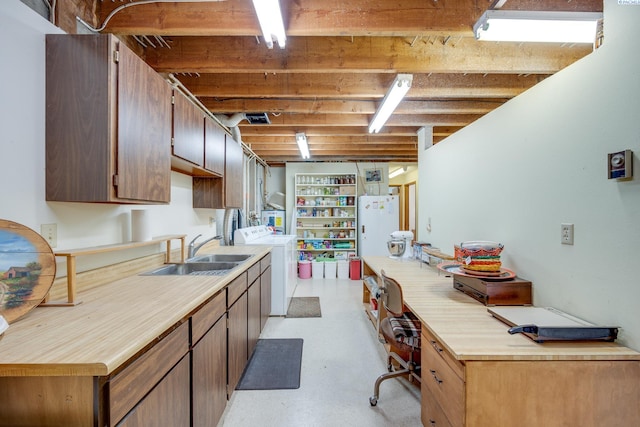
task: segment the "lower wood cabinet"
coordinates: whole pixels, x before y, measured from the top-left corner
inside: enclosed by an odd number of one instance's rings
[[[242,374],[248,359],[247,330],[248,307],[247,302],[247,294],[245,291],[228,309],[228,316],[229,320],[228,325],[228,374],[227,395],[231,396]]]
[[[142,400],[162,381],[164,376],[182,359],[189,353],[189,324],[184,322],[110,380],[107,386],[109,425],[117,425],[126,416],[139,405]],[[186,394],[181,383],[176,390],[170,391],[177,404],[185,400],[189,407],[189,387],[187,382]],[[164,398],[160,394],[156,399],[160,400]],[[190,418],[187,417],[187,425]],[[189,365],[187,360],[187,369]]]
[[[200,341],[192,349],[192,383],[193,427],[199,427],[216,426],[224,411],[227,401],[227,317],[225,312]]]
[[[247,339],[249,357],[253,352],[258,341],[261,330],[261,279],[259,276],[249,287],[247,292],[248,302],[248,334]]]
[[[23,425],[81,427],[94,425],[126,427],[147,426],[196,427],[217,425],[224,411],[228,399],[238,383],[270,312],[271,280],[270,255],[267,255],[233,280],[222,290],[148,346],[134,359],[115,370],[115,374],[107,376],[0,377],[0,427]],[[254,279],[248,287],[248,277]]]
[[[122,421],[117,424],[118,427],[141,427],[158,426],[189,427],[191,410],[190,399],[190,363],[189,358],[186,354],[182,359],[151,391],[144,399],[137,404],[134,408]]]

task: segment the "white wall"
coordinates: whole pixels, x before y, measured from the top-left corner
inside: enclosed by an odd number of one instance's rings
[[[0,218],[23,224],[39,233],[41,224],[57,223],[58,245],[54,250],[78,248],[130,241],[130,209],[149,209],[152,236],[170,234],[186,234],[189,239],[202,232],[206,238],[222,232],[221,220],[211,226],[208,218],[221,215],[213,209],[192,209],[192,180],[188,176],[172,173],[171,203],[167,205],[130,206],[76,203],[45,202],[45,33],[62,32],[17,0],[3,0],[0,9],[0,55],[2,62],[3,95],[0,99],[0,127],[2,134],[0,141],[0,186],[2,198],[0,205]],[[163,251],[160,245],[130,253],[78,258],[78,269],[82,270],[128,257]],[[64,270],[58,267],[58,273],[64,274]]]
[[[619,342],[640,351],[640,286],[636,265],[640,240],[640,114],[640,6],[621,6],[614,0],[605,0],[605,41],[601,48],[435,146],[419,153],[420,175],[419,211],[421,216],[419,238],[453,254],[453,244],[468,240],[492,240],[504,243],[503,264],[533,282],[535,306],[552,306],[598,324],[620,326]],[[633,149],[636,175],[631,181],[608,180],[606,172],[607,153]],[[571,246],[560,244],[560,223],[575,223],[575,244]],[[426,230],[427,218],[431,218],[431,233]]]

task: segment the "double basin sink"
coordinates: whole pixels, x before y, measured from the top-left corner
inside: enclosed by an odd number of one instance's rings
[[[226,274],[232,269],[248,260],[253,255],[243,254],[212,254],[197,256],[189,259],[184,263],[170,263],[148,272],[142,273],[142,275],[196,275],[219,276]]]

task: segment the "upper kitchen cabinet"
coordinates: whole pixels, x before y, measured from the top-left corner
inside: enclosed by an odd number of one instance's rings
[[[225,135],[225,155],[224,176],[219,178],[193,177],[193,208],[212,208],[216,209],[231,208],[242,208],[243,202],[243,151],[241,145],[228,135]]]
[[[220,126],[210,118],[205,118],[205,169],[213,172],[221,176],[224,174],[225,158],[225,140],[226,134],[222,127]]]
[[[171,87],[167,82],[113,35],[46,35],[46,201],[125,203],[166,203],[170,202],[171,176]]]
[[[173,107],[173,118],[172,125],[173,129],[172,140],[172,152],[173,156],[171,161],[172,169],[177,171],[196,176],[201,175],[210,176],[211,174],[204,171],[205,146],[204,139],[205,129],[204,118],[205,116],[201,109],[194,104],[183,94],[179,90],[174,90],[172,99]]]

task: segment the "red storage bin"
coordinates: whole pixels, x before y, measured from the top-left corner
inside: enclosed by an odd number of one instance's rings
[[[350,279],[353,280],[360,280],[361,278],[361,262],[359,258],[354,257],[350,259]]]

